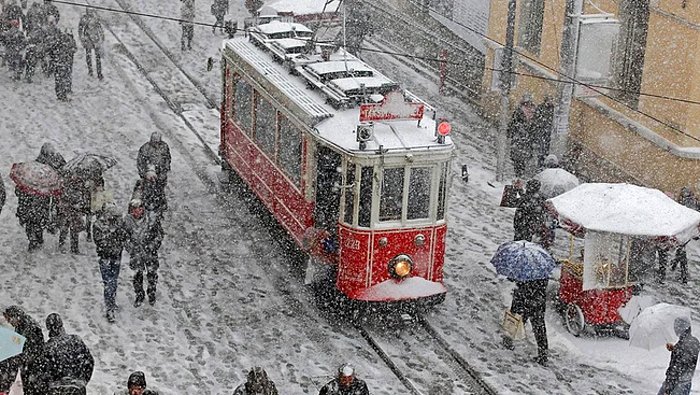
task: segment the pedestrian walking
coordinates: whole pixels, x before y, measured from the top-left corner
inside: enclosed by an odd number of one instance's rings
[[[513,297],[510,311],[514,314],[519,314],[522,318],[523,325],[530,319],[537,345],[538,355],[535,359],[535,362],[545,367],[548,362],[548,343],[545,324],[546,294],[546,288],[548,283],[548,279],[541,280],[525,281],[515,281],[516,287],[513,292]],[[502,339],[504,347],[511,350],[514,348],[512,339],[504,335]]]
[[[58,101],[70,101],[68,94],[72,94],[72,74],[74,55],[77,49],[77,46],[72,32],[65,31],[59,33],[57,45],[57,53],[55,57],[54,73],[55,77],[55,90]]]
[[[60,47],[60,41],[62,34],[58,26],[53,17],[48,17],[46,25],[42,28],[43,34],[43,56],[41,60],[42,64],[42,70],[45,76],[50,76],[55,74],[55,67],[58,62]]]
[[[44,242],[43,229],[49,225],[49,215],[51,203],[51,198],[44,196],[33,195],[23,192],[19,188],[15,188],[15,194],[18,199],[16,215],[19,221],[20,226],[24,227],[28,241],[28,251],[32,252],[42,247]]]
[[[5,319],[15,330],[19,334],[26,338],[23,351],[19,358],[18,365],[22,380],[24,395],[46,395],[45,357],[44,350],[44,338],[42,330],[38,323],[26,313],[23,309],[18,306],[10,306],[4,310],[3,314]]]
[[[224,18],[226,13],[228,13],[229,7],[229,0],[213,0],[213,2],[210,9],[212,14],[216,20],[212,29],[212,33],[215,33],[216,27],[219,27],[222,32],[224,31]]]
[[[66,161],[51,142],[45,142],[40,149],[40,153],[36,159],[37,162],[47,165],[51,167],[58,172],[61,173],[63,167],[66,163]]]
[[[107,320],[110,322],[115,322],[116,301],[116,295],[121,262],[122,253],[129,238],[129,235],[125,227],[121,214],[114,204],[105,207],[95,223],[93,233],[97,253],[99,257],[99,265],[104,287],[104,300]]]
[[[354,367],[348,364],[343,364],[338,369],[336,377],[321,388],[318,395],[369,395],[369,391],[366,383],[355,376],[355,371]]]
[[[535,107],[530,94],[524,95],[514,113],[508,126],[507,132],[511,145],[511,150],[510,154],[516,177],[520,178],[524,177],[528,169],[529,164],[533,156],[533,137],[535,134],[536,121],[535,123]]]
[[[687,284],[688,280],[688,261],[686,249],[687,243],[676,247],[675,256],[671,262],[671,271],[675,271],[677,267],[680,269],[678,278],[681,283]],[[700,203],[695,195],[689,187],[682,187],[678,198],[678,202],[686,207],[697,211],[700,210]]]
[[[168,209],[165,190],[158,178],[154,165],[149,165],[149,169],[146,173],[144,178],[137,180],[137,181],[132,192],[132,199],[138,199],[142,201],[147,212],[153,214],[158,220],[162,219],[163,213]]]
[[[78,29],[78,34],[82,45],[86,52],[86,59],[88,70],[88,75],[92,77],[93,73],[91,55],[93,51],[95,55],[95,67],[98,79],[103,80],[101,61],[104,38],[104,31],[100,20],[95,11],[90,8],[86,8],[85,14],[80,18]]]
[[[10,20],[10,29],[3,33],[2,38],[5,48],[5,58],[12,74],[11,78],[16,81],[20,80],[24,70],[24,57],[23,52],[26,48],[27,42],[24,32],[20,30],[20,19]]]
[[[533,138],[537,159],[537,164],[538,168],[542,168],[544,165],[544,160],[549,154],[551,139],[551,135],[553,127],[554,113],[554,104],[551,96],[546,95],[543,100],[536,108],[534,114],[534,125],[533,130],[534,134]]]
[[[79,233],[85,230],[84,218],[89,212],[90,196],[90,192],[83,178],[75,172],[68,175],[64,180],[63,194],[59,199],[57,205],[60,231],[59,236],[59,252],[65,252],[65,242],[70,232],[70,252],[73,254],[79,254]]]
[[[684,317],[679,317],[674,320],[674,330],[679,339],[676,344],[667,344],[666,347],[671,353],[670,363],[666,371],[666,377],[657,395],[690,395],[694,373],[696,369],[698,358],[700,351],[700,343],[696,337],[692,336],[691,331],[691,323],[689,319]]]
[[[32,83],[36,68],[39,63],[45,56],[45,30],[41,27],[37,27],[31,30],[30,30],[27,36],[27,41],[25,59],[25,82]]]
[[[131,373],[127,381],[127,390],[119,390],[114,393],[114,395],[158,395],[158,392],[148,389],[146,383],[145,374],[141,371],[136,371]]]
[[[535,241],[541,242],[546,239],[544,230],[546,226],[545,219],[545,211],[544,206],[545,200],[540,193],[541,184],[540,181],[532,179],[527,181],[525,189],[517,199],[515,205],[516,209],[513,222],[514,228],[514,241],[523,240],[532,241],[536,235],[540,239]]]
[[[41,29],[43,25],[47,23],[47,16],[45,12],[45,8],[38,2],[33,2],[28,11],[26,15],[26,22],[24,27],[27,32],[32,32]]]
[[[181,5],[181,20],[180,22],[182,27],[181,46],[182,51],[186,50],[191,50],[192,40],[193,40],[194,26],[193,22],[195,17],[195,0],[180,0],[182,4]]]
[[[4,182],[1,176],[0,177],[0,214],[2,211],[2,207],[3,209],[6,199],[6,192],[4,184]]]
[[[49,339],[45,344],[46,374],[49,395],[86,395],[86,387],[92,376],[94,368],[94,359],[88,347],[78,335],[66,333],[60,314],[52,313],[46,317],[46,324]]]
[[[153,195],[162,211],[167,210],[167,201],[165,198],[165,189],[167,185],[168,175],[171,169],[171,156],[168,144],[162,140],[162,135],[158,132],[153,132],[150,137],[149,141],[143,144],[139,149],[137,157],[137,169],[140,177],[143,181],[148,178],[152,178],[153,172],[155,172],[155,190]]]
[[[158,277],[157,271],[159,267],[158,254],[163,238],[163,230],[160,222],[155,216],[145,212],[142,201],[134,198],[129,204],[129,214],[125,219],[125,227],[129,235],[126,248],[130,256],[129,266],[134,272],[133,283],[135,294],[134,306],[139,307],[144,301],[146,294],[143,289],[143,274],[146,270],[147,284],[147,291],[149,304],[154,305],[156,301],[156,289]]]
[[[268,376],[265,370],[260,367],[253,367],[248,373],[246,382],[238,386],[232,395],[278,395],[278,392],[274,383]]]

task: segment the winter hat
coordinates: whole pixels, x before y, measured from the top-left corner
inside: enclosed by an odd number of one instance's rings
[[[523,95],[520,102],[521,104],[528,103],[532,103],[533,101],[533,96],[529,93],[527,93]]]
[[[134,386],[138,386],[144,388],[146,387],[146,381],[144,372],[140,371],[134,371],[129,377],[127,383],[127,388],[130,388]]]
[[[691,328],[691,324],[690,320],[686,317],[679,317],[674,320],[674,330],[677,336],[682,336],[685,332],[690,330]]]
[[[156,178],[157,176],[156,170],[154,165],[148,165],[147,170],[145,174],[145,178],[151,180]]]
[[[354,376],[355,372],[355,370],[353,366],[348,364],[342,364],[338,369],[338,375],[342,377],[350,377]]]
[[[527,181],[526,186],[526,191],[529,193],[535,193],[539,191],[541,187],[541,183],[540,181],[535,179],[532,179]]]
[[[57,337],[65,333],[62,320],[59,314],[55,313],[52,313],[47,316],[46,321],[46,327],[49,333],[49,338]]]
[[[143,203],[141,199],[132,199],[129,203],[129,208],[135,208],[142,207],[143,205]]]
[[[544,160],[544,166],[547,168],[551,168],[558,167],[559,165],[559,161],[557,156],[553,154],[549,154]]]
[[[150,141],[153,142],[161,142],[162,140],[162,136],[160,132],[154,132],[151,134]]]
[[[20,24],[20,21],[15,19],[11,20],[10,19],[9,23],[12,27],[19,28]]]

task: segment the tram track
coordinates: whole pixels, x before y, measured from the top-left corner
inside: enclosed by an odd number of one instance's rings
[[[431,354],[442,354],[442,361],[452,361],[446,364],[456,375],[457,379],[451,378],[444,380],[463,383],[463,388],[474,394],[496,394],[494,390],[488,386],[463,358],[442,338],[437,333],[423,317],[419,317],[417,321],[437,346],[431,350]],[[424,395],[430,393],[433,383],[423,377],[413,380],[409,378],[412,372],[401,366],[406,364],[397,361],[394,355],[403,353],[404,347],[389,349],[380,338],[362,325],[357,323],[353,325],[357,332],[370,346],[373,351],[387,366],[410,393],[414,395]],[[149,73],[137,57],[115,31],[106,24],[106,27],[118,42],[123,53],[149,83],[166,104],[171,111],[181,119],[187,128],[197,139],[213,163],[220,164],[221,160],[211,146],[185,115],[183,109]],[[308,301],[304,301],[305,296],[289,284],[289,270],[285,273],[273,273],[271,280],[284,299],[286,305],[300,311],[312,321],[318,315],[311,311]],[[181,74],[204,98],[208,108],[218,108],[216,101],[209,96],[203,86],[185,70],[145,24],[137,16],[129,16]],[[188,161],[198,177],[210,193],[216,194],[220,192],[212,179],[173,132],[160,128],[175,143],[178,150],[189,156]],[[272,243],[256,243],[255,254],[261,256],[269,256],[274,248]],[[317,327],[311,336],[317,340],[323,339],[324,335]],[[431,375],[431,371],[434,367],[426,363],[418,369]],[[128,10],[122,0],[115,0],[123,9]],[[335,352],[327,345],[321,345],[329,353]],[[221,198],[220,202],[225,205],[225,199]],[[417,358],[408,354],[406,357]],[[414,362],[414,366],[421,365]]]

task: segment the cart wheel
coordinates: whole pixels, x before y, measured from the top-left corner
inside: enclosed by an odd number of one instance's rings
[[[566,309],[564,317],[566,326],[568,331],[573,335],[577,337],[582,333],[585,328],[585,322],[584,317],[582,311],[579,306],[573,304],[569,304]]]

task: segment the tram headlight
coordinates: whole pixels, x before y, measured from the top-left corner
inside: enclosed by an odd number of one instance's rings
[[[392,259],[389,264],[389,272],[393,277],[397,279],[401,279],[407,277],[411,272],[413,268],[413,263],[411,258],[407,255],[401,254]]]

